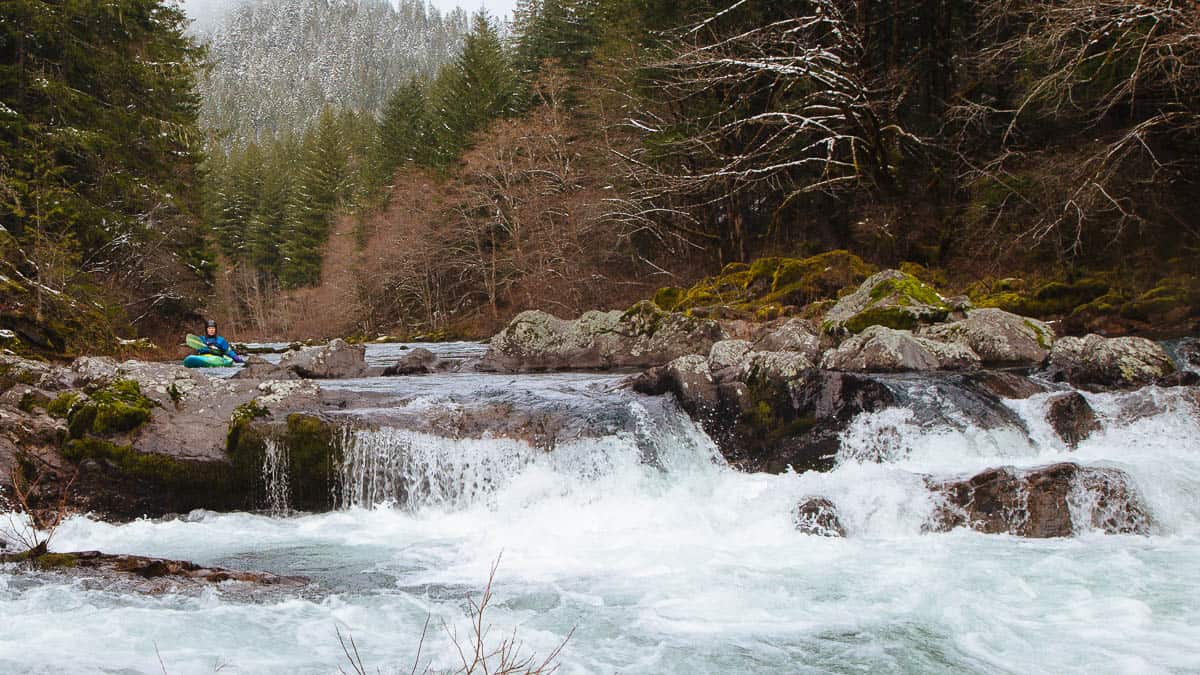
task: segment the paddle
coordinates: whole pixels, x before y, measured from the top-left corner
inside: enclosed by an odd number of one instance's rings
[[[198,336],[191,334],[187,334],[185,338],[185,342],[188,347],[200,352],[209,353],[218,353],[215,349],[204,343],[204,341]]]

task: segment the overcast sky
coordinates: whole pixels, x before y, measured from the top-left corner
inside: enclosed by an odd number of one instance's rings
[[[443,12],[451,10],[455,7],[460,5],[469,12],[473,12],[481,7],[486,8],[494,17],[505,18],[511,13],[515,0],[426,0]],[[240,3],[246,0],[182,0],[182,4],[191,16],[201,23],[206,23],[221,12],[223,8]]]

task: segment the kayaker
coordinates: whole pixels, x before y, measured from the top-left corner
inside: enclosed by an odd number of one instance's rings
[[[217,334],[217,321],[210,319],[206,321],[204,334],[200,337],[208,349],[203,351],[197,350],[199,354],[209,353],[227,356],[236,363],[244,363],[244,360],[236,354],[226,339]]]

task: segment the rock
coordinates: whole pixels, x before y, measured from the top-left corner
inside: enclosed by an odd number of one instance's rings
[[[341,339],[335,339],[326,345],[291,351],[283,355],[279,365],[305,378],[318,379],[342,379],[362,377],[367,369],[365,358],[365,346],[350,344]]]
[[[191,562],[143,556],[105,554],[98,551],[79,551],[81,552],[43,553],[32,557],[8,554],[9,559],[25,558],[35,569],[54,572],[83,580],[103,580],[134,591],[155,594],[197,591],[208,585],[229,582],[237,582],[251,587],[284,586],[293,588],[306,586],[311,582],[303,576],[283,576],[265,572],[235,570],[219,567],[205,567]]]
[[[1047,391],[1047,386],[1043,383],[1033,380],[1026,376],[1009,372],[990,370],[980,370],[964,374],[968,384],[977,389],[988,392],[997,397],[1011,399],[1025,399],[1039,393]]]
[[[913,335],[910,331],[893,329],[878,325],[873,325],[845,341],[838,347],[825,353],[821,364],[824,369],[864,372],[891,372],[948,369],[969,369],[978,365],[978,357],[966,346],[955,343],[940,343]]]
[[[1069,392],[1051,397],[1047,402],[1047,420],[1055,432],[1070,448],[1074,449],[1094,432],[1100,429],[1100,425],[1093,410],[1085,397],[1078,392]]]
[[[1106,338],[1092,333],[1082,338],[1068,337],[1056,341],[1050,355],[1046,372],[1056,381],[1066,381],[1081,388],[1129,388],[1147,385],[1175,371],[1175,365],[1162,347],[1150,340],[1137,337]]]
[[[1072,463],[1061,463],[1033,469],[1017,469],[1009,467],[990,469],[965,480],[937,482],[929,481],[930,488],[941,501],[927,529],[940,532],[963,526],[987,533],[1003,533],[1032,538],[1066,537],[1088,528],[1095,528],[1111,534],[1148,534],[1152,525],[1148,509],[1127,475],[1118,469],[1085,467]]]
[[[652,303],[641,302],[625,312],[587,312],[575,321],[567,321],[537,310],[523,312],[491,340],[488,352],[479,366],[480,370],[515,372],[574,369],[606,369],[628,367],[646,368],[665,364],[679,357],[694,354],[708,354],[713,344],[726,338],[725,333],[716,321],[663,312]]]
[[[993,367],[1016,366],[1029,367],[1038,366],[1044,362],[1054,341],[1054,332],[1043,322],[1023,317],[995,308],[969,310],[964,319],[950,323],[923,328],[918,334],[938,341],[961,344],[977,354],[983,366]]]
[[[822,327],[823,332],[835,334],[860,332],[872,325],[880,325],[895,329],[912,329],[920,325],[944,320],[951,310],[944,299],[933,289],[909,274],[896,270],[885,270],[870,277],[854,292],[840,299],[826,314]]]
[[[714,343],[708,355],[708,367],[713,373],[730,368],[741,369],[751,351],[751,343],[745,340],[736,340],[724,340]]]
[[[804,354],[797,352],[748,352],[739,375],[741,381],[749,383],[755,382],[761,385],[786,385],[792,381],[797,379],[806,371],[815,366]]]
[[[837,509],[831,501],[825,498],[817,497],[810,497],[801,502],[798,506],[794,521],[796,529],[801,533],[828,537],[846,537],[846,531],[839,518]]]
[[[758,351],[792,351],[802,353],[811,361],[819,360],[821,349],[821,340],[815,328],[809,321],[799,318],[790,318],[782,325],[758,339],[752,347]]]
[[[251,354],[245,358],[245,365],[232,376],[236,379],[273,380],[285,380],[299,377],[295,372],[281,365],[271,362],[256,354]]]
[[[1179,342],[1176,348],[1176,352],[1179,361],[1180,369],[1195,372],[1200,372],[1200,339],[1196,338],[1185,338]]]
[[[422,374],[427,374],[443,370],[444,366],[439,358],[431,351],[422,347],[410,350],[393,365],[385,369],[382,373],[385,376]]]
[[[718,387],[712,376],[706,358],[699,355],[689,355],[674,360],[665,366],[666,375],[670,390],[674,393],[684,409],[695,418],[702,417],[715,411],[719,403]]]

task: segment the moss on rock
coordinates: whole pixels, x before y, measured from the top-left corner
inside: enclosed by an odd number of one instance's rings
[[[138,382],[130,380],[118,380],[90,392],[85,399],[64,403],[71,437],[78,439],[90,433],[99,436],[109,436],[135,431],[150,419],[151,412],[157,404],[142,394]]]

